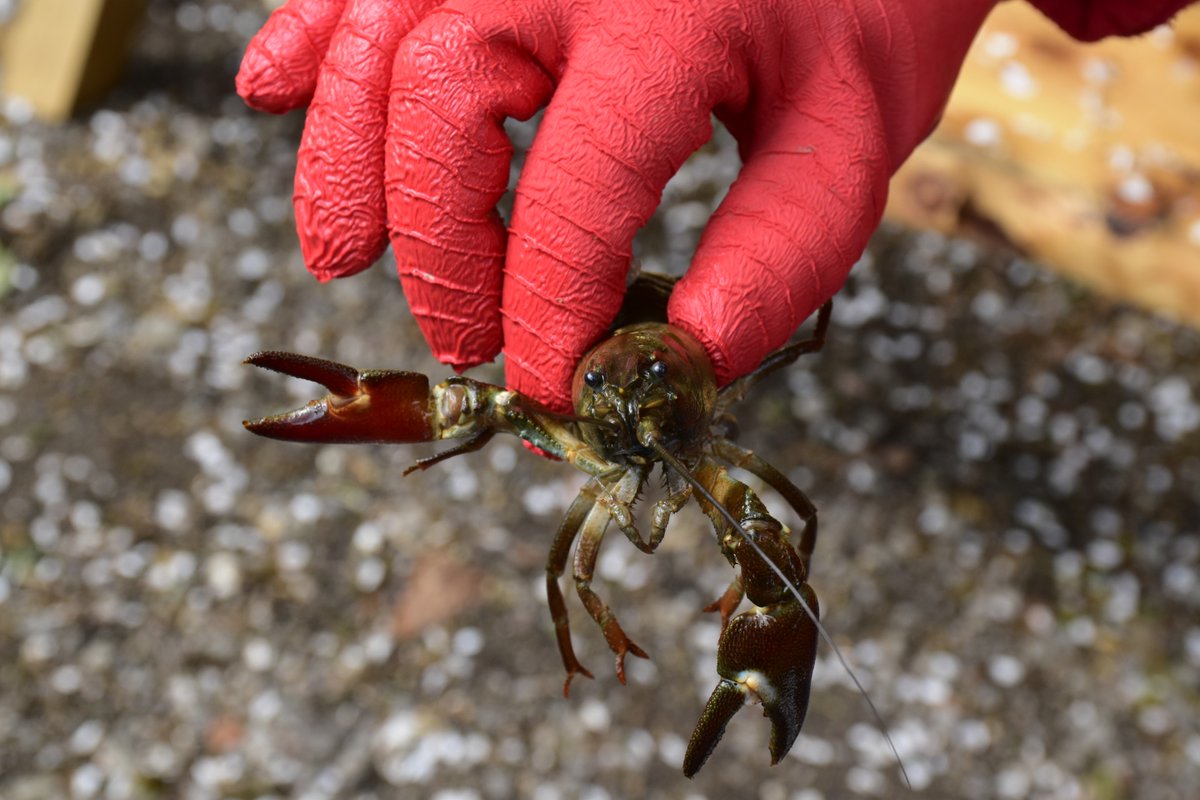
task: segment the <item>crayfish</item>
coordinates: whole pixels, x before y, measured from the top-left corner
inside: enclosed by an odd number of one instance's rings
[[[691,736],[682,769],[689,778],[703,766],[735,713],[747,702],[760,702],[772,726],[770,749],[773,765],[791,749],[807,712],[819,630],[817,597],[806,581],[817,532],[816,508],[781,471],[729,440],[729,407],[765,376],[823,347],[832,304],[821,307],[813,336],[775,350],[754,372],[719,390],[707,354],[692,336],[665,323],[665,303],[672,281],[645,275],[630,290],[616,329],[580,361],[573,382],[575,415],[559,414],[516,392],[463,377],[453,377],[430,388],[426,375],[394,370],[358,370],[340,363],[282,352],[259,352],[246,363],[323,384],[330,394],[297,410],[244,423],[255,434],[284,440],[332,443],[409,443],[461,438],[463,443],[418,462],[404,474],[483,447],[496,432],[508,432],[591,475],[570,506],[551,547],[546,567],[546,588],[558,646],[567,675],[564,695],[576,675],[592,676],[574,654],[565,602],[559,583],[577,538],[573,577],[579,598],[615,655],[617,677],[623,684],[625,656],[647,657],[622,628],[612,610],[593,589],[592,580],[602,539],[611,522],[641,551],[652,554],[662,541],[670,518],[693,496],[711,521],[722,553],[738,572],[722,596],[707,608],[723,616],[716,668],[720,678]],[[795,546],[788,528],[772,516],[751,488],[730,475],[725,464],[743,468],[777,491],[805,523]],[[656,464],[665,477],[665,496],[653,503],[648,536],[642,537],[632,507]],[[754,609],[732,615],[745,596]],[[625,324],[632,317],[659,319]]]

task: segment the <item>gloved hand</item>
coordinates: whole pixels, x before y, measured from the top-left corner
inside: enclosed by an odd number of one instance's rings
[[[492,359],[503,344],[510,386],[561,409],[569,406],[570,374],[585,348],[603,332],[620,306],[634,235],[656,208],[666,181],[710,135],[713,111],[737,138],[745,166],[705,231],[688,274],[677,285],[669,307],[670,319],[702,340],[723,384],[749,371],[840,287],[882,214],[889,176],[933,128],[972,39],[995,0],[707,0],[455,0],[436,7],[426,0],[293,0],[276,12],[250,45],[238,81],[239,92],[254,106],[277,112],[312,102],[296,169],[296,206],[302,246],[308,267],[322,280],[361,271],[379,256],[389,232],[408,302],[437,358],[461,368]],[[518,184],[508,231],[493,207],[506,188],[511,150],[501,124],[506,115],[523,119],[549,104]]]
[[[1032,4],[1074,37],[1082,41],[1091,42],[1113,35],[1129,36],[1144,33],[1158,25],[1166,24],[1177,12],[1196,0],[1140,0],[1136,3],[1125,0],[1029,0]]]

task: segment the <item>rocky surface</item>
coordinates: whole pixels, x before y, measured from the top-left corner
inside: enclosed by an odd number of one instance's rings
[[[257,348],[293,349],[367,366],[397,366],[446,375],[424,349],[389,265],[322,287],[304,274],[290,222],[291,169],[302,119],[251,114],[231,92],[239,51],[265,14],[258,2],[153,2],[127,81],[102,108],[57,129],[40,126],[11,98],[0,124],[0,796],[7,798],[656,798],[748,797],[775,800],[903,796],[900,773],[866,706],[829,650],[822,649],[809,720],[790,756],[768,767],[767,724],[753,709],[740,714],[704,771],[691,783],[678,772],[686,739],[713,684],[717,621],[701,612],[730,576],[698,512],[682,513],[653,558],[610,536],[600,563],[600,590],[653,661],[633,660],[628,687],[617,684],[602,639],[570,597],[577,649],[597,680],[576,682],[567,701],[543,593],[543,565],[554,528],[583,478],[506,440],[407,479],[402,469],[431,447],[303,447],[252,438],[239,421],[314,397],[313,386],[257,374],[239,361]],[[1079,289],[998,248],[884,229],[837,300],[830,346],[767,384],[741,408],[742,441],[793,476],[822,509],[813,580],[829,629],[886,719],[918,798],[1189,798],[1200,782],[1200,335]],[[679,271],[737,161],[724,137],[692,161],[637,244],[644,266]],[[474,374],[497,381],[497,366]]]

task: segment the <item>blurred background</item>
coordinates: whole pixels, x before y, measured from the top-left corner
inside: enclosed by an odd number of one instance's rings
[[[13,89],[33,50],[45,80],[59,58],[74,17],[60,16],[53,37],[4,41],[0,123],[0,798],[46,798],[753,798],[791,800],[905,796],[898,769],[864,702],[823,647],[804,733],[779,766],[768,766],[768,724],[753,708],[739,715],[695,781],[679,774],[685,742],[714,683],[718,620],[700,612],[731,576],[697,511],[683,512],[653,558],[610,536],[600,562],[598,588],[653,661],[631,660],[629,686],[618,685],[602,638],[570,595],[577,652],[597,679],[577,681],[566,701],[542,580],[548,544],[583,476],[505,441],[402,480],[403,468],[432,447],[305,447],[252,438],[239,422],[313,398],[314,386],[256,373],[239,362],[258,348],[292,349],[357,364],[448,374],[425,350],[388,261],[352,280],[319,285],[303,270],[292,226],[291,177],[303,117],[253,114],[232,92],[242,48],[270,10],[260,0],[148,1],[135,22],[116,86],[89,99],[77,72],[57,110]],[[1011,2],[980,41],[945,127],[896,180],[893,215],[941,230],[884,225],[836,302],[830,345],[766,384],[740,407],[741,439],[803,486],[822,512],[813,576],[826,624],[886,718],[918,798],[1194,798],[1200,772],[1200,334],[1172,319],[1195,316],[1200,265],[1197,44],[1164,30],[1115,51],[1080,49]],[[636,246],[643,267],[679,273],[738,164],[731,140],[721,132],[676,178]],[[1180,96],[1124,112],[1108,103],[1147,77],[1133,63],[1164,66]],[[11,33],[42,0],[0,0]],[[1056,259],[1076,280],[1049,273],[1040,261],[1079,250],[1092,259]],[[513,140],[527,147],[534,128],[512,125]],[[499,382],[499,365],[472,374]]]

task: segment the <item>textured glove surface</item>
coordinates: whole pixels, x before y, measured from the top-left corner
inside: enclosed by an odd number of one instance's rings
[[[889,176],[936,122],[967,49],[994,0],[807,0],[713,0],[703,3],[650,0],[457,0],[436,6],[426,0],[292,0],[275,13],[250,45],[238,81],[239,92],[255,107],[277,112],[311,103],[297,165],[297,221],[306,263],[321,280],[351,274],[375,262],[390,235],[408,302],[437,358],[460,368],[492,359],[503,346],[510,385],[559,408],[566,407],[573,365],[611,321],[622,299],[633,236],[655,210],[667,181],[710,134],[714,112],[737,137],[744,167],[701,239],[692,267],[672,296],[670,317],[705,343],[723,383],[749,371],[840,287],[882,213]],[[513,215],[507,227],[494,209],[508,182],[511,147],[501,125],[505,117],[525,118],[547,108],[517,187]]]

